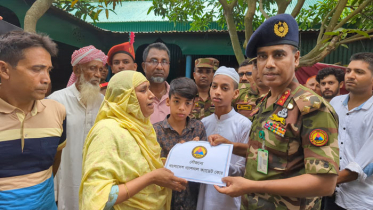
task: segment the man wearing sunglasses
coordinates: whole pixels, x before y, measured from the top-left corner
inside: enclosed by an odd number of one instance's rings
[[[152,124],[164,120],[167,115],[170,114],[170,110],[166,103],[166,99],[168,98],[169,90],[169,85],[166,80],[169,74],[170,64],[170,54],[169,50],[165,44],[158,42],[148,45],[143,53],[143,58],[142,67],[144,71],[146,77],[150,83],[150,89],[155,96],[154,105],[154,113],[150,116],[150,120]]]

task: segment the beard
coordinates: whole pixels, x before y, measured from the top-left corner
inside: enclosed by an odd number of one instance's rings
[[[82,74],[78,82],[79,82],[80,88],[80,101],[85,105],[93,103],[97,100],[100,99],[100,88],[99,84],[95,85],[86,80]]]
[[[336,92],[332,91],[331,90],[332,94],[328,95],[325,95],[325,90],[322,94],[322,97],[326,99],[332,99],[336,96],[338,95],[338,91],[334,91]]]
[[[150,81],[154,82],[155,83],[163,83],[166,79],[163,77],[153,77],[153,75],[150,79]]]

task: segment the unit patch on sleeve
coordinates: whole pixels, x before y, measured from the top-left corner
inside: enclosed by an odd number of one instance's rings
[[[328,141],[328,136],[326,132],[324,130],[320,129],[315,129],[310,133],[309,137],[311,144],[315,145],[316,146],[324,146]]]

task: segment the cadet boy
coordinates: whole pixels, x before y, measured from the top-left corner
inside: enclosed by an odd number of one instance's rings
[[[199,58],[195,60],[195,69],[193,73],[193,76],[198,88],[198,94],[195,99],[195,105],[191,113],[190,117],[194,119],[201,120],[201,119],[210,115],[214,112],[215,108],[212,102],[209,94],[210,88],[214,73],[219,65],[219,61],[213,58]]]
[[[170,109],[170,114],[163,120],[153,125],[157,135],[157,139],[162,149],[161,152],[161,157],[167,157],[172,147],[178,143],[193,140],[200,140],[205,141],[207,140],[205,128],[201,121],[194,119],[190,119],[188,116],[193,108],[194,104],[194,100],[197,94],[197,88],[193,80],[188,78],[182,77],[173,80],[170,85],[169,97],[166,102]],[[199,183],[189,182],[185,190],[180,192],[173,191],[172,196],[171,209],[176,210],[195,210],[196,208],[199,188]]]
[[[253,82],[249,84],[247,83],[239,89],[239,96],[234,101],[234,107],[237,112],[243,115],[251,120],[252,118],[250,115],[252,111],[256,108],[256,104],[258,100],[258,99],[263,97],[268,93],[269,89],[269,87],[265,86],[259,77],[257,69],[255,65],[253,65],[252,70],[252,76]],[[250,60],[250,62],[253,62],[256,58]]]
[[[337,179],[339,154],[338,143],[338,124],[334,111],[327,102],[313,92],[298,83],[295,78],[295,68],[299,63],[300,54],[298,50],[299,38],[298,26],[293,17],[287,14],[280,14],[266,20],[253,34],[246,48],[246,56],[251,57],[257,57],[257,66],[260,77],[265,85],[270,86],[270,92],[261,101],[253,112],[254,119],[250,135],[245,177],[227,177],[222,180],[227,183],[227,187],[221,188],[214,186],[218,191],[233,196],[243,195],[241,209],[320,209],[320,197],[333,194]]]

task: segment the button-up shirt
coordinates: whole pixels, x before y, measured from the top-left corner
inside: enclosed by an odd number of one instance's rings
[[[197,137],[202,141],[207,141],[206,132],[203,124],[198,120],[187,118],[187,123],[181,134],[181,135],[176,131],[172,127],[168,122],[168,116],[167,118],[153,125],[157,136],[157,139],[162,149],[161,153],[161,157],[167,157],[169,153],[173,146],[174,146],[182,140],[186,141],[190,141]],[[199,188],[200,184],[193,182],[188,182],[186,189],[180,192],[174,191],[172,193],[172,198],[171,209],[176,210],[195,210],[197,203]]]
[[[55,92],[48,97],[61,103],[65,106],[68,118],[67,125],[67,145],[62,154],[60,169],[57,176],[58,188],[58,205],[59,209],[78,210],[79,208],[79,189],[81,181],[82,169],[82,152],[85,140],[87,135],[94,123],[99,109],[103,99],[103,94],[93,103],[86,106],[80,101],[80,93],[77,89],[75,84],[74,84],[66,88]]]
[[[203,123],[206,129],[207,136],[214,134],[218,134],[232,142],[248,143],[250,129],[252,122],[244,116],[238,113],[233,109],[228,113],[220,116],[220,119],[218,119],[217,115],[213,114],[209,116],[202,119],[202,123]],[[236,210],[240,209],[241,197],[237,197],[233,198],[227,195],[222,194],[216,191],[213,185],[201,184],[199,193],[197,210],[208,210],[212,209],[217,210]],[[243,176],[245,169],[245,158],[232,154],[229,170],[229,176]]]
[[[373,176],[367,177],[363,170],[368,164],[373,162],[373,156],[372,152],[373,148],[373,96],[371,97],[364,103],[359,106],[349,110],[348,106],[349,94],[346,95],[338,96],[332,99],[331,104],[339,116],[339,133],[338,137],[339,141],[340,157],[340,170],[348,169],[349,170],[358,173],[358,179],[353,181],[341,184],[337,187],[336,202],[338,205],[346,209],[372,209],[373,205]]]
[[[166,99],[168,98],[170,86],[169,85],[166,81],[165,83],[167,91],[161,98],[162,99],[157,99],[159,98],[155,97],[154,104],[154,111],[150,118],[151,123],[154,124],[165,119],[168,114],[170,114],[170,109],[167,105],[166,103]]]

